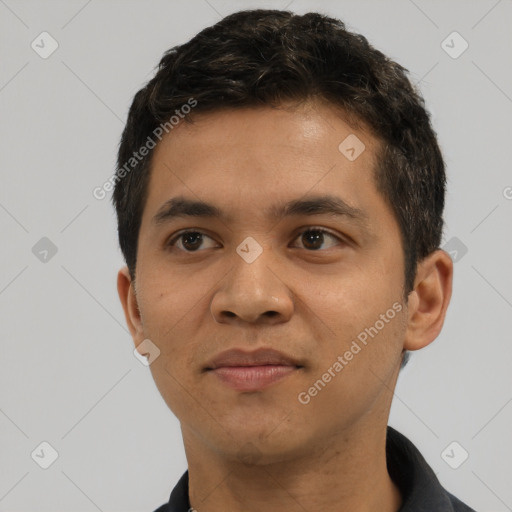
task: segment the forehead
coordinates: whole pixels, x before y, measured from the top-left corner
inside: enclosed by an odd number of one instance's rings
[[[277,204],[295,200],[307,194],[315,195],[335,193],[355,208],[366,210],[375,200],[384,203],[375,189],[373,174],[380,143],[370,132],[362,126],[355,127],[336,110],[326,104],[305,104],[297,108],[278,108],[264,107],[223,110],[194,116],[193,124],[182,122],[165,136],[154,151],[148,194],[144,217],[153,216],[164,203],[174,196],[183,196],[213,203],[227,212],[231,210],[239,216],[242,209],[250,216]]]
[[[334,156],[339,156],[339,145],[348,135],[356,135],[365,145],[366,159],[376,150],[379,143],[366,124],[338,107],[322,101],[310,101],[299,104],[284,104],[278,107],[264,106],[239,108],[235,109],[224,108],[213,112],[199,113],[192,111],[191,115],[169,132],[155,150],[155,159],[161,158],[166,149],[179,152],[181,146],[185,152],[190,145],[208,149],[213,152],[220,147],[228,147],[232,150],[241,145],[246,152],[250,148],[295,146],[297,152],[309,144],[308,152],[315,145],[319,145],[319,150],[324,151],[329,148],[334,151]]]

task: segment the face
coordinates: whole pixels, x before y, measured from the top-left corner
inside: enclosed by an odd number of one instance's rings
[[[395,388],[406,329],[406,306],[403,302],[404,262],[399,227],[388,205],[376,188],[372,172],[377,163],[378,142],[366,129],[353,127],[326,105],[310,104],[294,110],[263,108],[232,110],[197,116],[193,124],[179,124],[156,149],[139,237],[135,285],[130,287],[128,305],[132,318],[132,332],[136,346],[147,338],[161,351],[150,367],[161,395],[181,423],[186,446],[202,447],[234,460],[251,456],[269,462],[304,453],[339,435],[387,421],[390,402],[388,388]],[[231,348],[241,351],[223,362],[235,365],[227,368],[217,357]],[[252,370],[239,361],[242,351],[254,364]],[[275,361],[261,348],[278,351],[283,359]]]

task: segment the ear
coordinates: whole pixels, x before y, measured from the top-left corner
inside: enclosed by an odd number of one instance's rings
[[[453,268],[453,263],[448,253],[443,250],[438,249],[422,260],[418,265],[414,288],[408,296],[408,324],[404,344],[404,349],[412,351],[423,348],[435,340],[441,331],[452,292]]]
[[[117,287],[119,296],[124,312],[126,321],[134,342],[136,347],[143,341],[144,337],[143,329],[140,312],[137,302],[134,285],[132,282],[129,272],[128,267],[125,266],[119,270],[117,280]]]

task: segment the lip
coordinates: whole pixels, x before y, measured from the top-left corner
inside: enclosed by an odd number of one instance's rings
[[[226,385],[238,391],[257,391],[265,388],[287,377],[303,367],[296,359],[270,348],[261,348],[255,351],[249,352],[239,349],[232,349],[221,353],[208,363],[205,370],[215,375]]]

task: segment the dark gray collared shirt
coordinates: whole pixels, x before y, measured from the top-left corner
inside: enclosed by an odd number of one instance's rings
[[[388,471],[392,479],[401,491],[403,502],[402,506],[398,512],[476,512],[466,505],[442,487],[436,476],[414,444],[399,432],[388,425],[387,430],[387,442],[386,447]],[[188,470],[183,475],[173,490],[168,503],[161,506],[154,512],[188,512],[190,508],[188,493]]]

